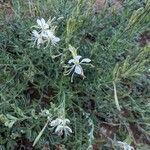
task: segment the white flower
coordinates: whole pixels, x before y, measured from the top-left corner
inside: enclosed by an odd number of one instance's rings
[[[34,44],[37,44],[38,48],[42,43],[43,45],[46,41],[48,46],[49,42],[50,42],[54,45],[56,45],[60,40],[60,38],[56,37],[54,33],[55,32],[55,28],[57,27],[53,27],[51,24],[51,28],[49,24],[52,22],[46,23],[46,22],[43,18],[41,19],[37,19],[37,24],[39,25],[35,26],[34,27],[38,29],[38,31],[34,30],[33,31],[32,33],[34,38],[33,37],[34,41]]]
[[[82,76],[84,76],[84,74],[81,64],[85,64],[90,62],[92,61],[88,58],[85,58],[80,61],[80,59],[83,57],[79,55],[75,56],[72,60],[71,58],[68,62],[70,65],[73,64],[70,70],[69,69],[69,73],[73,70],[75,71],[73,72]]]
[[[78,55],[77,54],[77,50],[71,46],[69,48],[70,52],[71,51],[73,58],[74,59],[70,59],[68,62],[69,65],[71,65],[67,68],[69,68],[65,73],[65,75],[69,75],[72,71],[73,73],[72,74],[71,81],[73,81],[73,79],[74,73],[75,73],[82,76],[83,77],[85,77],[84,74],[83,70],[81,65],[84,65],[91,62],[92,61],[88,58],[85,58],[81,60],[82,56]]]
[[[49,29],[49,24],[47,23],[46,22],[43,18],[41,19],[37,19],[38,28],[42,29],[40,30],[45,30]]]
[[[53,45],[57,44],[60,40],[61,39],[55,36],[53,31],[51,30],[47,30],[43,32],[43,37],[45,37],[49,43],[50,40]]]
[[[72,132],[71,128],[66,125],[70,123],[70,120],[68,119],[64,119],[58,118],[56,119],[52,121],[51,121],[50,125],[54,128],[52,129],[55,129],[55,133],[60,136],[61,134],[62,136],[64,132],[65,136],[69,135],[71,132],[72,134]]]
[[[134,150],[134,148],[126,143],[126,142],[117,141],[116,145],[124,150]]]
[[[38,48],[40,45],[41,43],[42,45],[45,41],[44,42],[41,32],[40,34],[35,30],[34,29],[32,33],[33,35],[34,45],[37,43]]]

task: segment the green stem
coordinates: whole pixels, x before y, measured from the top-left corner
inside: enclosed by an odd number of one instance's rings
[[[116,87],[116,84],[113,80],[114,92],[114,97],[116,106],[119,111],[121,111],[121,110],[118,99]]]
[[[34,141],[33,146],[34,147],[41,137],[48,124],[50,121],[50,119],[48,119],[42,130],[40,132]]]

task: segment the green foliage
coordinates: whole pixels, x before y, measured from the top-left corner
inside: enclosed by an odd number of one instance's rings
[[[12,0],[12,10],[9,15],[6,8],[0,14],[0,73],[0,149],[9,150],[18,148],[20,140],[26,140],[31,149],[34,141],[34,149],[44,149],[45,143],[49,142],[50,148],[55,150],[59,146],[68,149],[83,150],[93,145],[99,146],[98,148],[104,147],[110,148],[109,142],[112,140],[125,141],[129,144],[135,143],[134,134],[129,129],[128,125],[132,123],[140,125],[142,132],[148,140],[150,129],[150,121],[149,117],[150,111],[149,106],[150,80],[149,71],[150,46],[147,38],[145,46],[140,46],[140,36],[145,30],[149,32],[150,20],[149,0],[144,3],[138,0],[131,1],[127,0],[122,4],[123,9],[111,12],[110,8],[95,14],[92,0],[31,0],[27,1],[19,0]],[[39,49],[33,46],[31,39],[31,33],[38,17],[47,19],[56,17],[54,25],[57,26],[56,33],[61,40],[59,44],[55,46],[41,47]],[[93,67],[85,66],[84,72],[86,76],[84,80],[76,75],[73,83],[70,83],[70,77],[63,75],[64,71],[63,67],[71,57],[69,50],[69,45],[74,46],[82,57],[87,58],[91,58]],[[49,111],[54,118],[63,113],[58,110],[63,107],[64,115],[71,121],[72,134],[66,138],[61,137],[54,135],[48,121],[47,116],[43,111]],[[118,132],[116,132],[116,139],[110,139],[110,137],[103,139],[100,138],[100,126],[104,123],[109,124],[119,124]],[[133,112],[138,115],[133,117],[129,115],[125,118],[122,114],[125,108]],[[141,150],[141,145],[136,145]]]

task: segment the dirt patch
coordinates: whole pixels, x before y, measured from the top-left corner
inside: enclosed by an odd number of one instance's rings
[[[84,39],[91,42],[96,42],[96,40],[95,36],[90,33],[86,33],[84,36]]]
[[[147,135],[146,131],[141,127],[143,126],[136,123],[129,123],[130,130],[132,131],[133,136],[136,143],[134,143],[135,145],[137,143],[138,145],[139,143],[142,144],[140,143],[146,144],[150,146],[150,139],[149,141],[150,137]]]
[[[45,146],[41,149],[44,150],[50,150],[50,147],[49,142],[47,142],[43,145]]]
[[[33,150],[32,142],[28,141],[30,140],[25,138],[26,137],[22,137],[18,139],[17,142],[17,147],[16,145],[15,150]]]
[[[29,82],[27,88],[28,89],[24,91],[24,93],[27,98],[30,102],[30,103],[34,100],[38,101],[43,109],[44,108],[45,108],[49,106],[51,101],[52,101],[53,98],[56,94],[56,89],[55,91],[52,87],[48,87],[43,90],[38,89],[35,85]]]
[[[116,134],[119,129],[119,125],[112,124],[110,123],[111,124],[107,123],[102,123],[100,126],[100,134],[102,138],[109,138],[114,139],[114,138]]]
[[[142,33],[141,33],[139,37],[138,41],[141,47],[143,47],[147,45],[150,41],[150,31],[146,31]]]
[[[110,8],[111,12],[112,11],[116,10],[117,11],[121,9],[122,9],[122,1],[120,0],[114,0],[108,1],[110,0],[96,0],[94,7],[95,11],[96,12],[100,12],[98,11],[103,10],[107,8]]]
[[[106,8],[107,4],[107,0],[96,0],[95,5],[96,6],[94,6],[96,11],[102,10],[102,9]]]
[[[150,138],[148,134],[147,134],[145,129],[144,131],[144,126],[138,123],[129,121],[129,128],[131,131],[134,139],[134,143],[133,144],[135,145],[140,143],[141,144],[146,144],[150,146],[150,140],[149,140]],[[124,108],[122,111],[122,116],[126,118],[129,118],[134,120],[141,117],[139,113],[134,111],[130,111],[130,110]]]
[[[88,99],[90,100],[84,102],[82,107],[86,112],[91,113],[95,111],[96,109],[96,101],[92,99]]]
[[[63,145],[59,144],[58,146],[57,144],[55,150],[66,150],[65,145]]]
[[[148,133],[146,132],[145,127],[145,126],[137,122],[127,121],[130,120],[135,120],[141,118],[140,114],[139,113],[132,110],[126,109],[128,108],[123,108],[121,112],[120,117],[125,119],[126,125],[122,122],[118,123],[116,123],[112,121],[111,123],[107,122],[101,123],[100,126],[98,134],[99,133],[96,138],[96,141],[101,141],[101,143],[96,143],[95,146],[98,145],[102,145],[102,141],[104,143],[106,143],[106,140],[109,143],[111,143],[112,140],[113,142],[116,136],[117,135],[121,133],[122,134],[128,135],[130,133],[128,133],[129,131],[132,136],[133,140],[134,141],[130,144],[136,148],[138,144],[144,144],[150,147],[150,137]],[[128,125],[128,129],[127,127]],[[123,134],[122,132],[123,130]]]
[[[8,3],[0,2],[0,13],[4,13],[4,15],[5,15],[7,19],[11,18],[15,15],[13,10],[12,7],[11,2],[10,1],[6,2]]]

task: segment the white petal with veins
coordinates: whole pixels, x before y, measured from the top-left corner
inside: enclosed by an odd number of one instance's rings
[[[80,75],[84,74],[83,73],[83,71],[80,65],[79,65],[75,67],[75,73],[79,74]]]
[[[81,62],[82,63],[88,63],[92,61],[88,58],[84,58]]]

